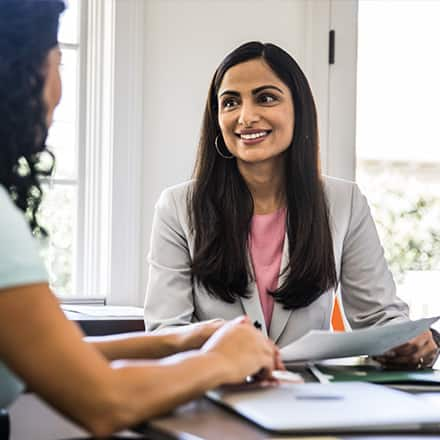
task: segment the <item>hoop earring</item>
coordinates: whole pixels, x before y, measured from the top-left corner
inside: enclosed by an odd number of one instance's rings
[[[228,156],[222,153],[218,145],[218,143],[219,135],[217,135],[214,142],[217,153],[223,158],[226,159],[233,159],[234,157],[234,155],[230,154],[232,155]]]

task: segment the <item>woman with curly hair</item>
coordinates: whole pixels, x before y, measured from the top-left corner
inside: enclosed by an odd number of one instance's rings
[[[54,158],[44,145],[54,109],[60,98],[61,88],[59,71],[60,51],[57,45],[58,18],[65,5],[59,0],[1,0],[0,5],[0,408],[8,406],[23,388],[24,384],[68,417],[96,435],[103,436],[149,418],[201,394],[206,390],[224,383],[236,383],[262,370],[266,378],[274,367],[282,367],[276,347],[242,317],[227,325],[220,321],[197,327],[186,332],[155,336],[140,334],[85,342],[79,327],[66,319],[48,285],[47,274],[39,257],[37,245],[30,230],[37,236],[47,234],[38,221],[37,213],[42,197],[40,178],[51,174]]]
[[[387,265],[367,202],[355,183],[322,175],[319,164],[319,142],[315,104],[309,84],[300,67],[290,55],[278,46],[268,43],[250,42],[240,46],[225,57],[215,72],[208,92],[193,180],[164,190],[156,206],[150,252],[150,268],[145,307],[145,322],[149,330],[185,325],[215,318],[232,319],[245,312],[281,348],[313,329],[329,329],[336,290],[340,284],[345,312],[352,328],[361,328],[409,319],[407,305],[397,297],[394,281]],[[439,350],[429,330],[378,360],[390,366],[431,366]]]

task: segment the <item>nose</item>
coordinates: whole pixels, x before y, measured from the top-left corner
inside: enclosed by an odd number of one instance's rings
[[[257,106],[253,102],[249,102],[243,101],[241,107],[238,122],[241,125],[245,127],[249,127],[260,120],[260,116],[259,115]]]

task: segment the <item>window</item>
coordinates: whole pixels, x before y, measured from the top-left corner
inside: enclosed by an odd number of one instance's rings
[[[411,314],[413,318],[440,313],[440,303],[437,287],[440,283],[440,137],[438,131],[438,103],[440,99],[440,58],[432,55],[439,52],[440,32],[440,2],[407,0],[390,2],[382,1],[359,1],[358,43],[356,171],[357,180],[369,200],[384,247],[386,256],[398,286],[398,294],[410,304]]]
[[[61,74],[63,85],[63,92],[61,101],[55,112],[53,125],[50,129],[47,144],[56,156],[56,167],[53,177],[43,185],[45,196],[40,212],[40,220],[48,229],[50,238],[43,248],[43,256],[49,273],[51,287],[60,297],[70,297],[74,295],[76,284],[75,264],[78,208],[78,128],[80,65],[81,36],[79,22],[81,1],[71,1],[70,6],[62,16],[60,23],[59,39],[62,56]]]
[[[141,269],[145,266],[141,255],[146,245],[141,240],[141,226],[143,123],[142,115],[143,81],[144,0],[121,2],[114,0],[72,0],[61,19],[59,37],[63,54],[62,69],[63,91],[62,101],[56,111],[47,144],[56,153],[57,163],[54,177],[44,183],[45,198],[39,214],[42,222],[49,230],[50,240],[42,251],[49,271],[51,286],[62,302],[115,304],[120,305],[140,305],[143,301],[143,293],[139,287],[141,283]]]

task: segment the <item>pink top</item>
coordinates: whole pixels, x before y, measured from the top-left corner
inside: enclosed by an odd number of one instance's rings
[[[250,252],[261,304],[267,329],[269,329],[272,317],[274,298],[266,292],[276,290],[278,284],[286,227],[286,208],[282,208],[271,214],[254,215],[251,222],[250,239]]]

